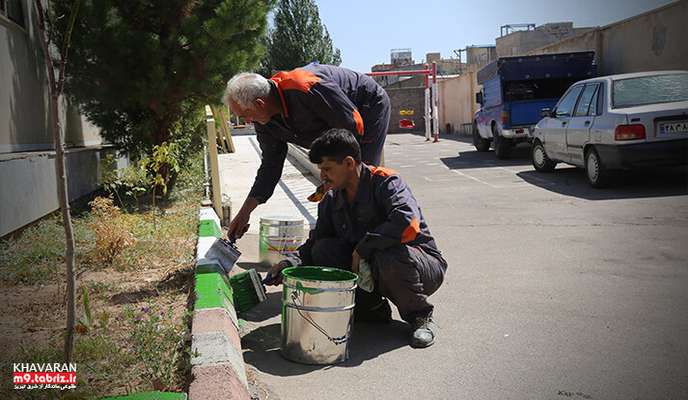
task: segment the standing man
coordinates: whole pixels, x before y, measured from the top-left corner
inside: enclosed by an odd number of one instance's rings
[[[253,73],[239,73],[228,81],[223,100],[233,113],[254,124],[262,154],[262,161],[251,190],[243,205],[230,224],[228,233],[229,237],[241,237],[247,229],[251,212],[259,205],[267,201],[272,195],[281,175],[288,148],[288,142],[308,148],[325,131],[331,128],[342,128],[356,133],[356,141],[360,144],[363,163],[379,166],[390,117],[390,101],[385,91],[371,77],[340,67],[312,63],[296,70],[279,72],[269,79]]]
[[[281,272],[285,267],[301,265],[329,266],[363,273],[366,267],[373,279],[372,293],[357,288],[354,316],[356,320],[384,322],[391,320],[391,309],[385,297],[396,305],[402,318],[412,326],[410,346],[422,348],[433,345],[437,331],[432,316],[434,308],[427,297],[436,292],[444,280],[447,264],[437,247],[422,214],[419,206],[409,187],[394,171],[361,163],[360,148],[353,134],[345,129],[331,129],[313,142],[308,158],[321,170],[321,179],[332,187],[319,204],[317,223],[308,240],[299,249],[298,255],[274,265],[269,274],[276,284],[281,281]]]

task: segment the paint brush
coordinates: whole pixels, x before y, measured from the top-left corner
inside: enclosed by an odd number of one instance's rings
[[[228,278],[232,289],[234,306],[238,313],[244,313],[267,299],[266,292],[262,282],[260,276],[255,269],[251,269],[244,272],[238,273]]]

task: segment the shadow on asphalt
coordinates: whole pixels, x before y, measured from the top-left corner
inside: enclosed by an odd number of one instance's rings
[[[636,198],[647,198],[684,195],[688,194],[688,167],[675,167],[657,168],[648,170],[622,171],[616,173],[610,187],[605,189],[594,189],[588,183],[583,169],[572,167],[557,168],[553,173],[540,173],[533,169],[519,172],[515,174],[528,183],[559,194],[590,200],[602,200]],[[525,166],[531,164],[530,153],[530,147],[524,143],[512,149],[510,157],[505,160],[496,159],[493,151],[486,152],[470,151],[460,152],[457,157],[444,157],[439,159],[451,170],[466,170],[483,168]]]
[[[439,159],[450,169],[470,169],[515,166],[531,165],[529,146],[525,144],[520,144],[513,148],[508,159],[501,160],[496,158],[494,151],[484,152],[479,152],[476,150],[459,152],[458,156],[454,157],[443,157]]]
[[[468,144],[472,144],[473,143],[472,138],[471,136],[467,136],[458,134],[440,134],[440,141],[445,140],[449,140]]]
[[[305,365],[290,361],[281,356],[279,349],[281,338],[280,324],[273,324],[260,327],[245,335],[242,339],[242,345],[245,362],[264,373],[280,376],[288,376],[301,375],[323,369],[356,367],[383,354],[408,345],[409,328],[407,324],[399,321],[393,321],[388,324],[355,323],[349,350],[350,358],[345,362],[334,365]]]
[[[523,171],[516,174],[525,181],[531,184],[559,194],[576,197],[588,200],[600,200],[678,196],[688,194],[688,169],[681,167],[656,169],[643,171],[625,171],[617,173],[610,187],[602,189],[592,188],[588,183],[583,169],[573,168],[560,168],[551,173],[540,173],[536,171]]]
[[[440,141],[445,140],[445,139],[455,141],[472,144],[472,136],[463,135],[458,133],[453,133],[449,134],[445,133],[440,133],[439,138]],[[394,139],[394,135],[408,135],[408,134],[422,138],[425,138],[425,134],[417,132],[389,132],[387,135],[387,139]]]

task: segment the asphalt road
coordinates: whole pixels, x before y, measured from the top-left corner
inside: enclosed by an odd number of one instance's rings
[[[421,136],[389,135],[385,152],[387,166],[398,171],[411,185],[431,229],[450,265],[445,283],[433,297],[440,330],[436,345],[420,351],[406,346],[408,331],[403,323],[355,326],[350,361],[333,367],[295,365],[279,357],[279,293],[273,293],[254,319],[259,326],[243,338],[246,362],[258,371],[259,379],[270,388],[272,398],[301,399],[688,399],[688,175],[683,168],[627,175],[613,188],[604,190],[588,188],[583,171],[561,165],[553,174],[537,174],[530,164],[527,148],[518,148],[511,160],[498,162],[492,153],[479,153],[466,141],[444,139],[439,143],[426,143]]]

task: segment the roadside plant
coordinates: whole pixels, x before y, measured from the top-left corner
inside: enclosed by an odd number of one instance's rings
[[[118,207],[114,205],[112,199],[104,197],[98,197],[89,203],[92,209],[92,214],[94,218],[91,224],[95,235],[95,246],[92,252],[92,260],[106,266],[110,266],[119,254],[134,243],[134,238],[128,228],[121,211]]]

